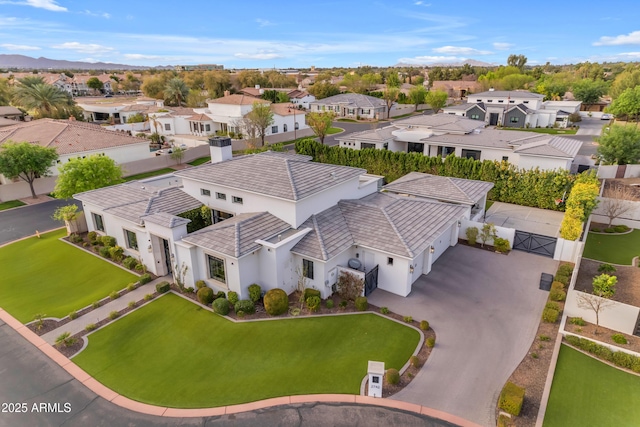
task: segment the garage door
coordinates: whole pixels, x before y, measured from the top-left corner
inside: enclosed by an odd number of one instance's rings
[[[433,244],[434,248],[434,252],[432,258],[432,263],[436,261],[447,249],[451,244],[451,237],[452,229],[453,225],[448,228],[438,237],[436,239]]]
[[[513,249],[545,256],[553,258],[557,241],[557,238],[516,230],[515,233]]]

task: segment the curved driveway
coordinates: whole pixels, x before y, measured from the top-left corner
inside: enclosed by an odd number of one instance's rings
[[[554,273],[558,263],[550,258],[513,251],[507,256],[461,245],[449,249],[438,259],[429,275],[421,277],[414,285],[410,296],[403,298],[377,289],[368,300],[378,306],[385,306],[402,315],[410,315],[417,320],[428,320],[438,335],[436,345],[428,361],[410,385],[392,398],[417,404],[456,415],[481,425],[496,426],[494,411],[501,388],[526,354],[535,336],[548,293],[538,289],[541,272]]]

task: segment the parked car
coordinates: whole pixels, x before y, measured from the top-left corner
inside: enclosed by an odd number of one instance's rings
[[[611,114],[606,114],[606,113],[601,116],[601,120],[611,120],[613,118]]]

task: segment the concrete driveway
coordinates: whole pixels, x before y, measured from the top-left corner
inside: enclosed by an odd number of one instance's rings
[[[415,319],[429,321],[437,336],[437,342],[431,357],[410,385],[392,398],[423,405],[459,416],[481,425],[496,426],[494,412],[500,391],[507,379],[525,356],[535,336],[548,293],[538,289],[541,272],[554,273],[558,263],[551,259],[514,250],[507,256],[460,245],[448,249],[438,260],[429,275],[421,277],[414,285],[411,293],[406,299],[381,290],[374,291],[368,300],[375,305],[388,307],[393,311],[402,315],[411,315]]]
[[[485,222],[490,222],[498,226],[506,227],[546,236],[555,237],[558,235],[564,213],[560,212],[499,202],[494,202],[486,214]]]
[[[62,206],[74,203],[82,210],[82,205],[80,202],[71,200],[53,200],[51,201],[12,209],[4,211],[0,211],[0,245],[27,236],[34,235],[36,230],[41,232],[61,227],[63,224],[51,218],[56,208]]]

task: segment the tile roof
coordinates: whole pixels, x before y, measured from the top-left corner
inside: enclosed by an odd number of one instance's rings
[[[520,154],[540,155],[542,156],[565,157],[574,158],[578,153],[582,145],[582,141],[574,139],[558,137],[554,137],[549,140],[537,141],[526,143],[521,145],[513,151]]]
[[[198,167],[186,169],[175,173],[178,177],[185,179],[191,179],[290,200],[299,200],[366,173],[364,169],[310,162],[310,157],[284,153],[267,152],[239,157],[219,163],[202,165]]]
[[[174,228],[183,225],[188,224],[191,220],[166,213],[162,212],[158,212],[150,215],[144,216],[145,223],[152,223],[168,228]]]
[[[261,247],[255,240],[266,240],[291,228],[287,223],[267,212],[258,213],[243,213],[185,236],[182,240],[200,247],[218,252],[237,258],[247,254]]]
[[[109,131],[98,125],[75,121],[43,119],[26,122],[17,122],[12,126],[7,126],[0,129],[0,144],[9,140],[20,142],[25,141],[47,147],[56,148],[59,155],[79,153],[87,151],[124,146],[134,144],[149,143],[146,139],[128,135],[122,132]]]
[[[231,94],[220,98],[212,99],[207,100],[207,103],[221,104],[236,105],[251,105],[255,102],[262,102],[268,104],[271,102],[264,100],[258,99],[252,96],[236,94]]]
[[[289,103],[276,103],[270,105],[271,110],[276,114],[283,116],[292,116],[294,115],[303,117],[306,113],[306,111],[295,108],[291,108]]]
[[[212,121],[212,119],[208,116],[204,114],[197,114],[187,118],[187,120],[191,121],[195,121],[202,122]]]
[[[22,116],[23,115],[22,111],[15,107],[11,106],[0,106],[0,116],[14,115],[18,115]]]
[[[382,187],[387,191],[395,193],[400,193],[443,201],[473,205],[489,191],[495,184],[483,181],[446,177],[416,172],[412,172]]]
[[[12,119],[8,119],[3,117],[0,117],[0,127],[11,126],[16,124],[17,123],[16,121]]]
[[[336,205],[318,214],[313,215],[301,225],[300,229],[311,228],[312,230],[297,243],[292,250],[294,252],[307,255],[317,259],[328,260],[348,249],[355,243],[346,221],[339,206]]]
[[[94,205],[115,216],[142,225],[147,216],[160,213],[173,216],[202,206],[201,202],[187,194],[178,187],[160,188],[149,186],[137,181],[127,183],[76,194],[74,198],[88,204]],[[163,216],[154,216],[150,221],[155,223],[168,220]]]
[[[492,91],[488,91],[471,94],[468,96],[469,98],[490,97],[509,97],[527,99],[535,99],[542,100],[544,97],[544,95],[531,92],[527,91],[513,90],[515,91],[508,91],[494,90]]]
[[[459,132],[468,133],[478,128],[484,128],[485,124],[483,121],[475,120],[464,117],[451,114],[443,114],[425,115],[418,115],[392,122],[394,126],[409,126],[407,125],[426,127],[437,131],[448,132]]]
[[[386,104],[384,100],[371,96],[353,93],[343,93],[311,102],[312,104],[327,105],[331,105],[338,104],[357,107],[360,108],[375,108],[386,107]]]

